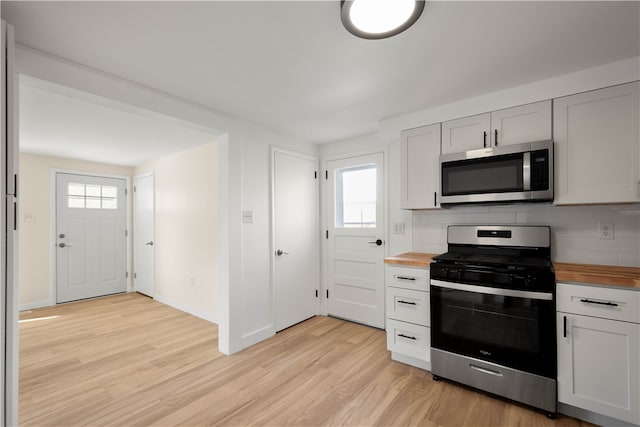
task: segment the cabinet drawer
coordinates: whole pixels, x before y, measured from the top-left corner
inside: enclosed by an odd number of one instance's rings
[[[429,362],[430,357],[430,328],[409,323],[397,321],[391,319],[387,319],[387,350],[399,353],[421,360]]]
[[[562,312],[636,323],[640,323],[640,292],[631,290],[562,283],[558,283],[556,288],[557,294],[557,310]]]
[[[425,291],[429,291],[429,270],[427,269],[405,267],[387,266],[386,269],[386,275],[385,282],[386,286],[390,286],[407,289],[411,289]]]
[[[387,317],[395,320],[408,322],[424,326],[430,326],[430,321],[429,292],[391,287],[386,287],[387,313]]]

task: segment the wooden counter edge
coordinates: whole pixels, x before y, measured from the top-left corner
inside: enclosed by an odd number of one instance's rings
[[[406,253],[384,258],[384,263],[387,264],[407,266],[414,267],[428,267],[433,257],[439,255],[437,254],[414,252],[408,252]]]
[[[613,286],[636,290],[640,290],[640,268],[634,267],[582,264],[555,262],[553,263],[556,274],[556,282],[570,282],[597,285]]]
[[[583,264],[556,262],[553,263],[556,273],[556,282],[565,282],[580,283],[590,285],[614,286],[629,289],[640,290],[640,268],[616,266]],[[428,268],[433,257],[438,255],[436,254],[415,252],[408,252],[393,256],[384,258],[384,264],[404,266]]]

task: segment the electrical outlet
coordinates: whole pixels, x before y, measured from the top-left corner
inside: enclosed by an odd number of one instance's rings
[[[600,222],[598,223],[599,231],[599,239],[614,240],[615,223],[613,222]]]

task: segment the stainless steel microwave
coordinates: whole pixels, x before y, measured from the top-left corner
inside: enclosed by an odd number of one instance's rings
[[[522,144],[517,144],[450,154],[440,155],[441,181],[441,195],[440,202],[442,206],[477,203],[491,204],[552,201],[554,196],[553,185],[553,141],[549,140]]]

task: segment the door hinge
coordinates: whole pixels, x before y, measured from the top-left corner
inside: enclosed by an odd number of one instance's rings
[[[130,277],[129,276],[128,272],[126,272],[126,278]]]
[[[326,230],[326,239],[330,238],[329,237],[329,232],[330,231]]]
[[[328,180],[328,170],[326,170],[325,173],[325,179]]]
[[[316,288],[315,293],[315,297],[318,298],[319,294],[318,290]]]
[[[133,189],[134,192],[138,191],[137,190],[136,186],[134,186]]]
[[[137,277],[137,273],[134,273],[134,279],[138,278]]]
[[[128,195],[128,189],[125,188],[125,196]]]
[[[327,288],[326,293],[326,297],[328,300],[329,296],[329,291]]]
[[[125,230],[125,237],[128,237],[128,230]]]

